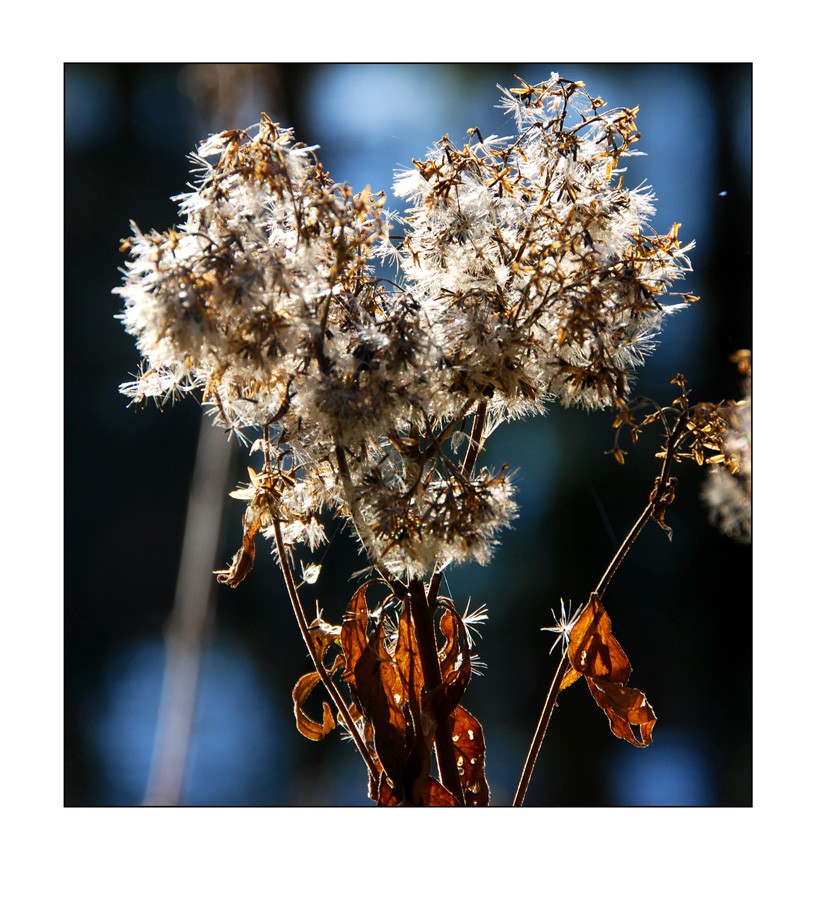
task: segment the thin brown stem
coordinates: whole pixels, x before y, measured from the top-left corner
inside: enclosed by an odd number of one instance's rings
[[[423,672],[425,688],[428,692],[443,685],[434,630],[433,611],[430,607],[423,583],[420,579],[415,579],[409,584],[407,597],[415,626],[414,630]],[[454,796],[460,805],[464,805],[464,800],[457,763],[457,755],[452,738],[451,720],[447,718],[438,724],[435,739],[435,748],[442,785]]]
[[[343,698],[328,674],[313,643],[297,588],[288,561],[286,547],[284,543],[279,520],[275,517],[273,521],[275,541],[287,589],[300,631],[309,653],[322,682],[326,688],[365,762],[372,777],[378,781],[379,774],[364,741],[355,725]]]
[[[478,455],[482,447],[483,441],[483,433],[485,428],[487,412],[487,402],[483,400],[479,402],[473,423],[469,446],[462,468],[462,472],[467,479],[472,473]]]
[[[669,473],[677,449],[685,435],[685,428],[688,417],[686,411],[680,418],[670,434],[665,451],[665,456],[660,474],[650,500],[637,521],[623,542],[600,580],[595,592],[601,600],[610,581],[646,523],[657,507],[663,500],[669,484]]]
[[[689,416],[686,410],[681,416],[668,437],[662,468],[649,502],[628,534],[603,575],[594,593],[601,599],[611,580],[646,523],[660,505],[664,503],[671,486],[669,475],[670,469],[679,445],[686,435],[686,426]],[[570,664],[568,656],[565,652],[555,673],[522,771],[513,806],[521,806],[523,802],[540,749],[548,727],[562,682],[568,672]]]
[[[341,444],[337,441],[335,445],[337,464],[350,517],[362,545],[371,563],[385,583],[396,593],[397,589],[395,580],[385,565],[372,542],[370,532],[366,526],[359,510],[355,487],[350,472],[345,451]]]
[[[485,428],[487,413],[487,401],[481,401],[478,405],[472,425],[468,450],[462,466],[461,473],[464,478],[470,478],[479,453],[483,445],[483,435]],[[443,575],[443,568],[436,567],[431,578],[427,595],[428,602],[430,609],[434,609],[437,603],[437,597]]]
[[[469,400],[464,406],[459,415],[447,424],[438,435],[433,437],[431,431],[431,427],[428,427],[428,434],[433,438],[426,445],[419,459],[419,464],[423,467],[431,457],[434,449],[437,445],[442,445],[461,424],[465,418],[474,402],[473,400]]]
[[[655,503],[650,501],[617,551],[614,557],[602,577],[596,589],[597,596],[601,599],[610,581],[653,512],[655,508]]]
[[[556,701],[562,682],[569,669],[570,664],[567,654],[563,654],[548,693],[533,740],[527,756],[513,803],[513,806],[522,806],[532,774]]]

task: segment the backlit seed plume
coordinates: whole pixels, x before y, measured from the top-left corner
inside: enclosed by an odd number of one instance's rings
[[[517,136],[482,138],[478,129],[470,129],[472,139],[459,150],[446,135],[426,160],[397,177],[396,192],[412,202],[400,256],[411,294],[422,302],[435,341],[442,349],[451,387],[469,396],[487,396],[510,412],[540,407],[548,395],[590,407],[605,405],[626,393],[629,370],[642,362],[666,313],[684,304],[666,304],[667,287],[690,268],[675,227],[667,236],[656,235],[646,224],[654,209],[649,191],[623,189],[617,164],[639,136],[634,124],[636,110],[622,109],[601,112],[604,102],[590,97],[581,85],[553,76],[544,84],[503,90],[503,108],[514,117]]]
[[[741,351],[733,357],[744,377],[744,396],[742,400],[729,406],[724,413],[728,426],[721,438],[724,460],[712,466],[707,476],[703,491],[703,497],[710,510],[710,519],[723,533],[740,541],[750,542],[752,526],[751,491],[751,352]]]
[[[287,546],[303,542],[314,548],[325,536],[319,519],[326,507],[351,520],[372,566],[399,577],[415,577],[454,561],[486,560],[516,510],[510,477],[474,469],[475,457],[485,435],[503,419],[542,410],[551,398],[595,408],[625,397],[632,369],[643,361],[666,314],[684,304],[668,302],[670,284],[690,268],[675,227],[662,237],[646,225],[654,207],[648,191],[623,189],[618,164],[637,139],[634,109],[607,110],[578,84],[553,76],[545,84],[502,90],[502,105],[513,115],[516,136],[483,138],[476,127],[460,150],[445,136],[428,157],[396,179],[395,192],[411,203],[400,238],[393,237],[382,194],[356,193],[328,178],[312,148],[296,143],[292,132],[263,117],[258,127],[212,136],[197,149],[195,188],[179,198],[182,224],[164,233],[143,233],[134,224],[122,288],[122,320],[144,359],[138,377],[120,388],[135,401],[161,400],[195,390],[219,422],[238,435],[260,428],[263,466],[236,495],[247,502],[245,534],[271,533],[279,522]],[[380,256],[398,261],[398,284],[375,277],[373,264]],[[237,581],[238,558],[224,580]]]

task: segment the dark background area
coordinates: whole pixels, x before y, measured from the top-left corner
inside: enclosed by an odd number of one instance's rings
[[[166,410],[129,408],[117,387],[137,369],[138,353],[118,322],[119,243],[133,219],[144,230],[169,228],[177,221],[174,201],[190,179],[187,155],[210,132],[253,124],[264,110],[318,150],[335,180],[389,192],[394,169],[407,167],[446,133],[460,146],[469,127],[508,135],[494,83],[541,82],[553,71],[580,81],[613,106],[639,106],[640,149],[649,155],[631,159],[625,184],[650,183],[658,199],[655,225],[663,232],[679,220],[682,240],[696,239],[692,275],[678,287],[702,298],[668,322],[659,350],[640,373],[635,391],[668,403],[675,395],[669,380],[681,370],[699,401],[740,397],[740,379],[728,356],[752,342],[751,66],[745,65],[281,65],[277,66],[67,65],[65,71],[65,805],[134,805],[144,799],[163,672],[163,633],[173,600],[201,413],[193,399]],[[686,461],[680,466],[677,499],[668,512],[672,543],[656,525],[648,525],[604,597],[615,633],[634,665],[631,684],[645,691],[659,718],[652,746],[642,751],[614,739],[583,683],[561,696],[526,799],[527,805],[749,805],[752,801],[752,718],[751,549],[717,534],[700,500],[702,473]],[[613,445],[612,414],[554,408],[543,418],[501,426],[487,445],[487,462],[520,468],[520,516],[489,566],[451,570],[447,586],[458,606],[487,604],[490,617],[475,650],[487,665],[484,677],[472,680],[464,703],[484,725],[492,803],[510,804],[556,662],[545,632],[561,599],[584,602],[645,503],[658,468],[653,440],[642,439],[621,468],[605,451]],[[289,699],[296,679],[310,668],[279,573],[262,545],[254,572],[237,590],[215,586],[215,619],[208,635],[184,802],[191,805],[367,804],[365,768],[351,745],[333,734],[317,745],[297,733]],[[320,580],[305,602],[318,600],[327,620],[339,623],[361,564],[352,540],[335,529]],[[239,545],[241,504],[228,498],[220,558],[225,566]],[[230,489],[245,478],[248,453],[235,449]]]

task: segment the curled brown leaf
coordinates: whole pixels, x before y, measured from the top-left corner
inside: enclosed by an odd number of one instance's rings
[[[606,713],[612,732],[618,737],[638,747],[647,747],[652,741],[652,732],[656,722],[656,717],[644,694],[637,689],[602,681],[588,679],[588,686],[598,706]],[[641,738],[636,737],[630,725],[638,725]]]
[[[642,692],[626,685],[633,669],[621,646],[612,633],[610,618],[594,592],[589,603],[571,629],[568,650],[571,670],[563,681],[563,688],[574,682],[580,675],[584,675],[594,699],[607,716],[611,730],[616,736],[638,747],[644,747],[652,743],[652,733],[656,720],[655,713]],[[639,726],[640,738],[635,737],[631,725]]]
[[[431,716],[435,724],[435,728],[447,719],[460,702],[471,678],[471,661],[465,627],[460,616],[452,606],[447,606],[441,618],[439,626],[446,639],[444,647],[439,651],[439,661],[443,684],[425,693],[423,707],[425,714]]]
[[[317,722],[305,713],[302,705],[320,680],[318,672],[312,672],[304,675],[298,680],[292,694],[294,702],[294,710],[298,730],[307,738],[314,741],[320,741],[334,728],[336,724],[331,708],[327,702],[323,700],[323,722]]]
[[[244,533],[242,546],[234,556],[229,568],[224,570],[216,570],[213,574],[217,575],[217,581],[234,588],[241,583],[252,569],[255,556],[255,539],[261,524],[260,520],[256,519],[250,523],[246,523],[246,518],[244,515]]]

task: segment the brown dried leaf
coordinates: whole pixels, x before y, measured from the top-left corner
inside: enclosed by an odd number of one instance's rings
[[[427,805],[424,799],[424,792],[432,765],[432,745],[434,733],[434,722],[420,712],[415,716],[408,707],[407,713],[408,717],[404,743],[409,750],[402,775],[402,779],[405,801],[415,806]]]
[[[397,640],[394,652],[394,658],[400,674],[407,690],[407,699],[415,716],[420,709],[420,700],[424,682],[424,678],[417,641],[415,634],[410,603],[404,603],[399,619]]]
[[[443,678],[446,683],[451,683],[463,679],[467,684],[471,675],[471,664],[465,627],[460,616],[452,606],[447,606],[441,618],[439,626],[446,639],[445,645],[439,653],[439,662]]]
[[[444,683],[457,696],[459,701],[471,679],[472,670],[468,639],[465,626],[461,617],[455,608],[451,606],[445,610],[440,621],[439,626],[447,640],[439,659],[440,666]]]
[[[466,806],[487,806],[489,802],[489,790],[485,775],[485,744],[481,725],[473,715],[462,707],[458,706],[452,716],[452,740],[456,749],[459,774]]]
[[[596,594],[592,594],[590,601],[571,630],[568,651],[572,668],[563,681],[562,689],[575,681],[580,674],[585,675],[592,696],[608,718],[611,730],[618,737],[642,748],[652,743],[652,732],[657,719],[643,692],[626,685],[632,671],[628,658],[611,632],[610,619]],[[639,725],[641,739],[636,738],[630,725]]]
[[[581,677],[581,673],[578,672],[571,666],[564,677],[559,689],[561,691],[573,684]]]
[[[360,587],[353,596],[346,613],[340,634],[340,641],[345,661],[345,673],[344,678],[352,688],[356,687],[354,672],[362,653],[368,644],[367,629],[369,615],[365,599],[366,591],[372,582],[368,582]]]
[[[452,793],[445,788],[434,778],[430,776],[425,783],[421,793],[421,806],[456,806],[457,803]]]
[[[429,717],[431,732],[433,736],[439,725],[447,719],[460,702],[471,678],[471,662],[465,628],[460,616],[450,605],[445,610],[439,624],[442,632],[446,638],[445,644],[439,653],[439,662],[443,681],[441,685],[425,693],[422,706],[425,717]]]
[[[319,615],[308,625],[308,630],[314,647],[320,660],[322,660],[327,649],[332,645],[340,643],[341,627],[331,625],[324,620]]]
[[[298,731],[307,738],[314,741],[320,741],[334,728],[336,724],[331,708],[327,702],[323,701],[323,719],[321,723],[314,720],[307,715],[301,706],[321,678],[317,672],[312,672],[304,675],[299,679],[293,691],[294,709]]]
[[[574,670],[586,676],[623,684],[627,682],[632,670],[628,659],[620,645],[611,632],[610,619],[596,594],[592,594],[590,601],[571,629],[568,647],[569,659]]]
[[[640,748],[648,746],[652,741],[652,733],[656,720],[655,713],[642,692],[636,689],[614,684],[610,682],[594,681],[587,679],[588,685],[594,699],[607,715],[612,732],[618,737]],[[641,738],[637,740],[630,724],[638,724]]]
[[[350,716],[362,731],[362,736],[370,751],[373,741],[373,731],[370,722],[366,720],[354,701],[352,700],[348,708]],[[372,754],[375,758],[375,751],[372,751]]]
[[[409,751],[402,777],[406,799],[413,805],[425,805],[424,791],[431,770],[434,721],[422,712],[422,699],[424,679],[411,605],[405,602],[399,618],[398,633],[393,655],[406,695],[402,700],[402,708],[406,706],[407,726],[405,733],[405,741]]]
[[[375,797],[371,777],[369,794],[379,806],[399,806],[402,801],[401,796],[394,789],[388,780],[384,772],[380,772],[378,783],[375,787]]]
[[[248,527],[244,515],[243,526],[244,530],[243,545],[234,556],[229,568],[225,570],[216,570],[217,581],[234,588],[241,583],[252,569],[255,555],[255,538],[261,524],[259,518],[254,520]]]
[[[452,793],[442,786],[438,780],[430,776],[425,782],[420,794],[420,801],[414,805],[425,806],[432,806],[453,807],[458,805]],[[394,806],[405,805],[399,795],[390,784],[385,774],[381,772],[377,785],[372,785],[373,778],[369,778],[369,795],[379,806]]]
[[[353,679],[359,703],[366,719],[370,721],[373,728],[375,748],[383,769],[397,791],[401,791],[403,771],[409,754],[407,735],[407,720],[400,706],[405,699],[403,682],[394,662],[384,646],[384,623],[380,622],[371,640],[361,652],[353,669]]]

